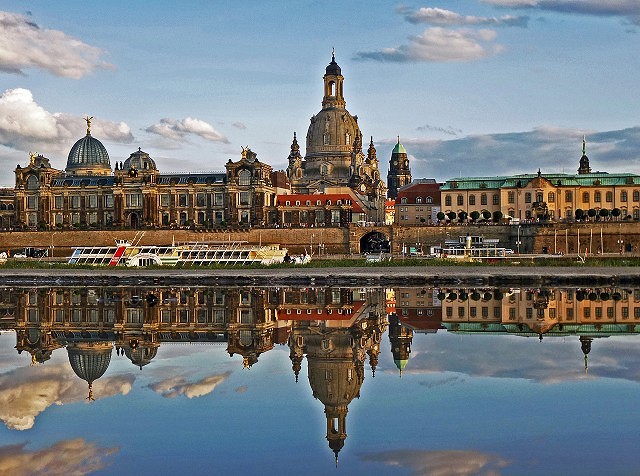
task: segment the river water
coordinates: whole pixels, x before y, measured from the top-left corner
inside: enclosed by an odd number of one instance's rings
[[[83,287],[0,287],[0,472],[4,474],[343,474],[637,474],[638,404],[640,391],[640,288],[616,287],[581,288],[277,287]]]

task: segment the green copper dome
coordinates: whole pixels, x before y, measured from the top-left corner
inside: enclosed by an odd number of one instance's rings
[[[396,145],[392,151],[392,154],[407,154],[407,152],[404,146],[400,143],[399,138],[398,141]]]
[[[94,172],[98,174],[109,172],[111,171],[110,160],[106,149],[102,143],[87,133],[87,135],[76,142],[69,153],[66,169],[67,173],[77,173],[81,174]]]

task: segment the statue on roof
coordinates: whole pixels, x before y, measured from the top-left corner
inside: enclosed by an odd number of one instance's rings
[[[91,116],[89,117],[88,115],[84,117],[85,122],[86,120],[87,126],[87,135],[91,135],[90,134],[91,121],[93,120],[93,116]]]

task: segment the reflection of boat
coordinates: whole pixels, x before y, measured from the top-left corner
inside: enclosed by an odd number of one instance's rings
[[[288,251],[276,244],[264,245],[251,245],[244,242],[206,242],[163,245],[141,245],[123,240],[116,240],[116,244],[112,246],[93,246],[75,248],[69,260],[69,264],[105,265],[110,266],[122,265],[136,267],[153,265],[176,266],[203,266],[215,264],[231,265],[244,264],[259,264],[268,265],[283,262]]]
[[[431,246],[431,257],[466,260],[484,259],[491,258],[503,258],[513,253],[513,250],[498,246],[500,240],[496,239],[486,239],[481,236],[460,236],[458,240],[446,240],[444,246]]]

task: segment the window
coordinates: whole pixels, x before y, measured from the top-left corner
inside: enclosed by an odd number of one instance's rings
[[[597,191],[595,192],[594,193],[594,202],[599,203],[601,202],[601,192]]]
[[[250,193],[248,192],[240,192],[239,197],[239,204],[242,205],[249,205],[250,203]]]
[[[78,196],[71,196],[70,199],[70,208],[75,209],[79,209],[80,207],[80,197]]]
[[[407,203],[407,199],[406,197],[402,197],[400,203],[405,204]]]
[[[251,185],[251,172],[247,170],[241,170],[238,174],[238,185],[242,186],[246,186]]]
[[[481,198],[480,196],[481,201],[481,205],[487,205],[487,195],[485,194],[481,194]]]
[[[421,197],[417,197],[416,199],[416,203],[418,204],[422,204],[423,202],[423,198]]]
[[[330,134],[328,133],[324,133],[323,138],[323,144],[325,145],[329,145],[330,143]]]
[[[429,204],[433,203],[433,200],[431,196],[430,196],[426,198],[426,203]]]
[[[613,201],[613,192],[609,191],[607,191],[605,197],[605,201],[608,203],[612,203]]]
[[[64,201],[64,197],[61,195],[56,195],[54,198],[54,208],[57,209],[62,209],[63,207]]]
[[[28,196],[27,199],[27,209],[32,210],[37,209],[38,203],[38,197],[36,196]]]
[[[97,195],[89,195],[88,198],[88,208],[97,208],[98,204],[98,199]]]
[[[114,204],[114,197],[112,194],[108,194],[104,196],[104,204],[105,208],[113,208]]]
[[[492,200],[493,205],[499,205],[500,201],[500,199],[499,194],[494,194]]]
[[[457,205],[459,206],[463,206],[464,202],[464,199],[462,195],[458,195],[457,198]]]
[[[476,201],[475,199],[475,195],[470,195],[469,198],[469,205],[474,206]]]
[[[161,194],[160,197],[160,203],[161,207],[169,207],[170,202],[170,198],[169,194]]]
[[[451,206],[452,202],[451,196],[450,195],[446,195],[445,198],[445,206]]]
[[[542,192],[537,192],[536,195],[536,202],[540,203],[544,201],[543,194]]]
[[[531,203],[532,201],[532,196],[531,192],[526,192],[525,195],[525,203]]]
[[[126,206],[129,207],[138,208],[136,207],[141,207],[142,203],[142,195],[140,194],[127,194],[125,195],[126,199]]]
[[[188,206],[188,195],[186,194],[180,194],[179,197],[179,205],[180,207],[184,207]]]
[[[514,204],[515,202],[515,192],[513,191],[509,191],[508,194],[508,203],[510,204]]]
[[[571,197],[573,196],[572,191],[565,191],[565,202],[572,202],[573,198]]]
[[[331,222],[334,223],[340,223],[340,210],[331,210]]]
[[[224,202],[224,195],[221,193],[215,193],[214,196],[214,205],[217,206],[222,206]]]
[[[582,198],[582,202],[585,203],[589,203],[589,192],[583,192]]]
[[[633,201],[636,202],[640,201],[640,191],[638,190],[634,190],[633,193]]]
[[[623,202],[627,202],[628,200],[628,195],[626,191],[622,191],[620,197],[620,201]]]
[[[553,192],[549,192],[548,197],[548,202],[550,203],[554,203],[555,201],[555,193]]]

